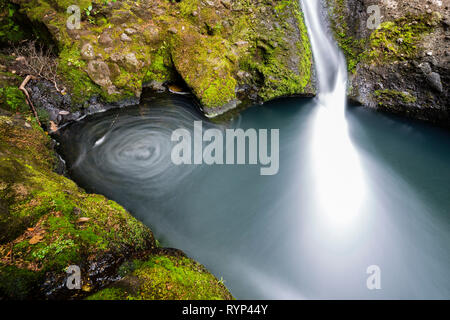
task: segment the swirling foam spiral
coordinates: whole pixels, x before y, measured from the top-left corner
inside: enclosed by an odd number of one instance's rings
[[[195,165],[174,165],[171,160],[172,147],[176,142],[171,141],[172,132],[179,128],[185,128],[192,132],[194,120],[202,120],[202,116],[192,108],[190,101],[183,97],[167,97],[163,99],[156,99],[131,110],[127,108],[127,113],[120,109],[108,111],[108,114],[104,114],[76,124],[76,128],[69,128],[69,130],[77,130],[77,138],[71,151],[77,153],[77,159],[70,168],[78,175],[88,176],[92,181],[93,177],[100,182],[112,185],[122,184],[123,189],[134,188],[133,192],[151,193],[155,195],[159,193],[165,193],[170,187],[179,182],[194,169]],[[212,126],[209,122],[206,126]]]

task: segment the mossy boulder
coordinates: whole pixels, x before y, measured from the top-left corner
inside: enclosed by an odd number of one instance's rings
[[[286,95],[313,95],[312,58],[309,41],[298,1],[227,1],[213,0],[209,1],[191,0],[178,1],[158,0],[119,0],[115,1],[91,0],[68,1],[64,0],[12,0],[30,20],[44,24],[52,35],[59,49],[60,73],[75,101],[84,101],[93,95],[99,95],[108,101],[115,101],[129,97],[139,97],[144,83],[155,81],[162,82],[185,82],[199,100],[206,114],[213,116],[236,106],[243,101],[264,101]],[[76,5],[81,9],[80,29],[71,29],[66,26],[71,13],[66,10],[72,5]]]
[[[21,82],[21,78],[5,70],[1,72],[0,107],[0,299],[21,299],[34,298],[45,299],[82,298],[123,277],[131,271],[139,278],[130,292],[139,292],[139,299],[181,299],[185,297],[207,299],[226,299],[231,297],[223,284],[201,266],[178,251],[158,248],[151,231],[119,205],[100,195],[87,194],[72,181],[55,172],[60,163],[53,150],[53,144],[47,134],[38,125],[35,119],[30,116],[22,93],[14,91]],[[69,290],[65,285],[68,275],[66,271],[71,264],[81,268],[81,290]],[[1,55],[2,65],[13,59]],[[116,298],[124,299],[133,298],[127,293]],[[160,260],[165,262],[162,270],[156,267]],[[120,281],[117,288],[129,278],[131,274]],[[103,298],[103,293],[97,297]]]
[[[101,290],[93,295],[89,296],[87,300],[229,300],[233,298],[224,285],[222,281],[219,281],[212,275],[201,265],[179,253],[174,254],[173,251],[151,256],[145,260],[136,260],[127,262],[122,265],[119,271],[124,277],[109,287]]]
[[[441,3],[416,0],[405,2],[382,2],[370,0],[327,0],[329,8],[332,28],[336,38],[347,59],[349,74],[349,96],[354,100],[367,106],[425,120],[450,127],[450,98],[447,84],[450,79],[448,59],[448,30],[450,19],[449,8]],[[377,5],[380,10],[380,24],[374,29],[368,28],[367,22],[373,20],[374,12],[367,9],[372,5]]]
[[[30,120],[25,122],[20,116],[0,116],[0,196],[1,200],[0,225],[0,296],[13,298],[73,296],[78,294],[65,288],[66,268],[70,265],[79,265],[83,275],[84,290],[89,291],[101,285],[100,278],[108,278],[108,274],[119,262],[133,253],[154,248],[154,240],[150,230],[134,218],[119,205],[99,195],[87,194],[73,182],[53,171],[58,161],[51,149],[50,138]]]
[[[19,76],[8,71],[8,65],[14,62],[14,58],[10,56],[0,53],[0,108],[12,112],[25,112],[29,109],[26,103],[25,97],[23,93],[18,88],[23,80],[20,76]]]
[[[0,299],[49,299],[82,298],[124,276],[125,267],[119,268],[125,261],[132,261],[134,276],[140,278],[132,292],[145,292],[138,295],[142,299],[176,299],[186,297],[208,299],[216,298],[224,299],[230,296],[226,288],[200,265],[181,254],[167,258],[164,249],[158,249],[152,232],[118,204],[100,195],[88,194],[72,181],[54,171],[59,161],[52,149],[52,141],[30,116],[26,119],[20,114],[13,115],[0,109]],[[66,287],[67,267],[77,265],[81,270],[81,290],[70,290]],[[159,268],[158,261],[164,261],[163,269]],[[123,299],[132,297],[124,294]]]

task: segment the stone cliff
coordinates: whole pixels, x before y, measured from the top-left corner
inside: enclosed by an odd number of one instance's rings
[[[450,75],[450,65],[449,2],[438,0],[423,1],[419,0],[402,1],[394,0],[327,0],[331,19],[331,25],[340,46],[346,55],[349,73],[349,97],[367,106],[416,118],[447,126],[450,124],[450,105],[448,87]],[[368,28],[375,20],[375,11],[369,6],[378,6],[380,14],[380,23],[376,29]]]

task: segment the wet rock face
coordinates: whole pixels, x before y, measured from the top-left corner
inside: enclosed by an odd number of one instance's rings
[[[351,99],[368,106],[396,113],[450,127],[450,101],[448,87],[450,76],[450,61],[449,2],[436,0],[424,1],[415,0],[409,1],[387,0],[380,1],[368,0],[327,0],[332,24],[338,42],[346,55],[349,69],[349,95]],[[381,16],[381,25],[375,30],[368,28],[367,23],[373,16],[373,12],[367,12],[370,5],[379,5]]]
[[[102,0],[92,1],[92,9],[86,11],[91,1],[78,1],[81,13],[80,29],[68,29],[66,23],[68,18],[66,1],[28,0],[11,0],[19,5],[31,20],[43,22],[51,32],[60,50],[60,68],[74,99],[81,103],[96,93],[109,101],[131,96],[140,97],[143,83],[155,82],[175,82],[181,78],[197,97],[203,106],[206,114],[212,116],[238,105],[243,101],[261,102],[282,96],[297,94],[310,96],[314,94],[312,75],[312,58],[309,41],[298,1],[272,1],[254,0],[250,1],[194,0],[173,1],[163,0],[121,0],[110,2]]]

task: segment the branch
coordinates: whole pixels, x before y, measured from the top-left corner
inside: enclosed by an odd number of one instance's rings
[[[41,125],[41,123],[39,119],[38,115],[34,106],[31,100],[28,92],[26,88],[25,88],[28,83],[31,79],[35,79],[35,77],[30,75],[27,75],[26,77],[19,87],[20,90],[25,94],[27,103],[28,104],[36,119],[40,127]]]

